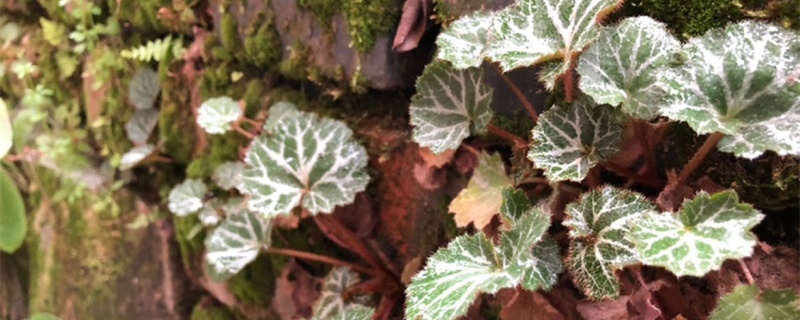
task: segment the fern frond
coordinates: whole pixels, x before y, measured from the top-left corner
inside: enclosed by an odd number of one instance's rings
[[[185,49],[180,38],[173,40],[172,35],[165,36],[165,38],[147,42],[146,44],[129,49],[122,50],[120,54],[123,58],[129,59],[133,59],[145,62],[156,61],[161,61],[171,51],[173,57],[178,57],[182,56]]]

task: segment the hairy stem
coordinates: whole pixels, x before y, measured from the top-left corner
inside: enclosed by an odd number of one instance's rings
[[[235,123],[232,127],[237,133],[241,134],[250,140],[252,140],[256,137],[253,134],[246,130],[245,130],[238,125],[236,124]]]
[[[511,90],[515,94],[519,100],[523,105],[531,117],[535,121],[533,122],[538,122],[538,113],[530,102],[525,96],[519,88],[505,75],[501,69],[494,64],[491,64],[495,70],[500,76]]]
[[[567,103],[571,103],[574,101],[576,85],[574,77],[575,61],[574,57],[570,55],[570,67],[565,74],[564,80],[565,92],[565,99]]]
[[[710,151],[713,150],[724,134],[717,132],[708,137],[700,148],[683,168],[678,178],[670,183],[670,186],[677,186],[685,183],[694,171],[698,168]]]
[[[264,251],[271,254],[278,254],[301,259],[319,262],[336,266],[344,266],[348,267],[354,271],[364,274],[374,275],[376,274],[375,270],[353,263],[325,256],[290,249],[276,248],[269,248]]]
[[[493,124],[488,124],[488,131],[492,134],[510,142],[514,147],[523,148],[527,147],[527,144],[525,140]]]

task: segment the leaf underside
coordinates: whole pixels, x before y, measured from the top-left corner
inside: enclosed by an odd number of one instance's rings
[[[466,188],[462,190],[450,204],[448,210],[456,214],[454,218],[457,226],[461,227],[465,227],[473,222],[477,229],[481,229],[489,223],[494,215],[498,214],[503,201],[503,190],[512,187],[511,181],[506,174],[504,164],[498,152],[490,156],[483,152],[479,155],[478,165],[473,174]]]
[[[701,190],[694,199],[685,201],[681,210],[676,214],[663,214],[652,212],[644,214],[634,225],[630,238],[635,244],[644,264],[663,266],[677,275],[703,276],[710,271],[718,269],[726,259],[737,259],[750,256],[756,243],[756,236],[749,231],[765,217],[747,204],[740,204],[736,193],[730,190],[711,195]]]
[[[630,230],[630,224],[646,212],[654,211],[654,206],[641,195],[637,193],[608,186],[583,194],[578,202],[569,204],[565,211],[567,216],[562,224],[570,229],[569,235],[571,239],[567,261],[567,266],[577,287],[582,290],[591,299],[613,298],[619,295],[619,282],[615,275],[615,271],[639,261],[639,257],[631,242],[626,238]]]
[[[133,148],[124,154],[122,156],[120,162],[120,170],[127,170],[133,167],[153,153],[156,149],[154,145],[149,144],[145,144]]]
[[[539,122],[532,131],[533,143],[528,155],[528,159],[534,162],[535,166],[544,170],[546,175],[550,181],[582,181],[593,166],[616,154],[619,150],[619,143],[621,139],[622,129],[616,123],[613,109],[606,106],[594,106],[591,102],[584,99],[579,99],[566,108],[555,106],[540,116]]]
[[[126,123],[125,128],[126,134],[129,140],[135,144],[140,145],[145,143],[157,124],[159,119],[159,111],[155,109],[142,109],[134,112],[130,120]]]
[[[758,287],[754,285],[740,285],[735,288],[734,291],[724,296],[720,299],[718,304],[709,317],[710,320],[743,319],[763,320],[782,319],[796,319],[800,318],[800,298],[791,289],[779,290],[775,291],[771,290],[760,291]]]
[[[619,107],[625,112],[640,119],[650,119],[657,116],[659,105],[665,94],[664,90],[658,85],[655,71],[667,65],[675,52],[680,49],[680,42],[667,32],[665,25],[645,16],[625,19],[616,26],[601,29],[597,42],[582,54],[577,71],[581,75],[580,84],[581,91],[592,97],[599,104],[608,104]]]
[[[197,121],[198,125],[204,129],[208,134],[223,134],[231,129],[231,124],[239,119],[242,113],[239,103],[229,97],[219,97],[206,100],[201,105],[198,111]]]
[[[434,154],[439,154],[447,150],[453,150],[459,147],[463,139],[473,134],[478,135],[486,133],[490,121],[493,115],[490,106],[492,99],[492,89],[484,83],[483,69],[471,68],[460,70],[454,68],[446,61],[436,61],[426,66],[422,75],[418,78],[416,87],[418,91],[412,98],[410,109],[410,123],[414,126],[413,133],[413,139],[421,146],[429,148]]]
[[[160,79],[157,72],[149,68],[143,68],[136,72],[129,85],[129,98],[131,102],[137,110],[148,109],[153,108],[156,100],[160,91]]]
[[[719,132],[724,134],[717,147],[722,151],[733,153],[738,157],[754,158],[771,149],[780,155],[800,155],[800,101],[800,84],[796,81],[800,73],[800,36],[789,30],[763,23],[750,21],[743,21],[720,29],[711,30],[703,36],[691,39],[684,47],[685,64],[677,68],[668,69],[659,74],[668,93],[666,104],[661,110],[662,114],[672,119],[686,122],[700,134]]]
[[[245,158],[246,165],[238,189],[249,197],[249,209],[261,213],[266,219],[281,214],[286,214],[299,205],[313,215],[320,213],[331,213],[336,206],[345,205],[353,202],[357,193],[363,191],[370,179],[366,172],[367,158],[366,150],[352,139],[352,131],[342,122],[325,118],[318,118],[312,114],[303,114],[303,116],[288,117],[281,121],[272,135],[262,135],[253,140]]]
[[[209,234],[205,242],[206,250],[206,269],[214,280],[222,281],[231,277],[239,272],[257,257],[261,249],[266,249],[270,244],[271,224],[256,214],[245,211],[231,215]]]

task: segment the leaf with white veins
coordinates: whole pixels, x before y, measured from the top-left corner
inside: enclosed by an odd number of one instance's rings
[[[562,62],[558,69],[560,74],[568,69],[572,56],[594,41],[597,35],[596,17],[604,11],[614,6],[617,0],[518,0],[516,4],[508,7],[497,15],[491,27],[492,38],[488,46],[487,53],[490,59],[499,62],[504,71],[525,67],[554,58],[559,58]],[[553,88],[552,82],[548,81],[548,87]]]
[[[478,165],[469,181],[467,188],[463,189],[449,205],[449,211],[455,213],[455,221],[457,226],[464,227],[473,222],[477,229],[481,229],[489,223],[494,215],[498,214],[503,203],[503,190],[512,186],[511,181],[505,173],[505,166],[498,152],[490,156],[483,152],[479,156]]]
[[[248,264],[256,258],[262,249],[266,249],[270,244],[271,224],[257,215],[246,211],[231,215],[209,234],[205,242],[206,250],[206,268],[215,280],[226,280],[239,272]]]
[[[219,97],[206,100],[201,105],[198,111],[197,121],[198,125],[204,129],[208,134],[223,134],[231,129],[231,124],[239,119],[242,114],[242,110],[238,102],[228,97]]]
[[[483,134],[487,132],[488,125],[493,115],[490,106],[492,98],[492,89],[484,83],[483,69],[473,68],[461,70],[454,69],[450,64],[444,61],[438,61],[427,65],[423,73],[417,80],[417,92],[412,98],[410,110],[410,121],[413,126],[413,138],[420,146],[427,147],[436,154],[459,147],[463,139],[472,134]]]
[[[680,42],[667,31],[664,24],[645,16],[625,19],[618,25],[601,29],[597,42],[582,54],[577,71],[581,75],[580,90],[592,97],[599,104],[620,105],[623,111],[637,118],[650,119],[657,115],[659,105],[666,92],[657,84],[658,78],[654,72],[670,63],[671,56],[680,49]]]
[[[619,144],[622,134],[622,128],[615,123],[615,115],[612,108],[605,106],[596,106],[592,103],[583,99],[579,99],[566,108],[555,106],[540,116],[539,122],[532,131],[533,143],[527,158],[534,162],[535,166],[544,170],[549,180],[554,181],[562,181],[566,180],[581,181],[593,166],[616,154],[619,150]]]
[[[244,169],[245,163],[238,161],[235,162],[229,161],[221,164],[215,169],[212,178],[217,185],[224,190],[229,190],[239,185],[241,178],[242,173]]]
[[[196,212],[202,208],[203,204],[203,199],[207,191],[207,187],[202,181],[193,179],[188,179],[183,182],[172,189],[169,194],[168,199],[168,207],[171,212],[178,216],[185,216]]]
[[[549,289],[557,282],[558,274],[564,270],[557,244],[549,239],[542,240],[550,225],[550,215],[544,212],[540,207],[528,210],[525,215],[515,222],[511,229],[501,234],[500,255],[506,272],[527,290],[534,291],[538,289]]]
[[[471,15],[460,18],[451,24],[448,29],[440,33],[437,39],[437,44],[439,48],[437,55],[439,59],[450,61],[456,69],[464,69],[472,67],[479,67],[483,61],[489,29],[494,18],[493,13],[482,12],[478,12]]]
[[[358,274],[352,271],[347,267],[335,267],[325,278],[320,296],[313,307],[314,312],[313,319],[334,319],[338,315],[342,313],[348,313],[348,308],[353,304],[363,304],[367,302],[366,296],[356,296],[354,301],[345,301],[346,290],[360,281]]]
[[[681,210],[676,214],[647,213],[635,222],[629,237],[635,244],[644,264],[663,266],[678,276],[689,275],[700,277],[713,270],[719,269],[725,259],[737,259],[750,256],[756,243],[756,236],[749,231],[765,217],[748,204],[739,203],[736,193],[731,190],[711,195],[701,190],[694,199],[685,201]]]
[[[800,319],[800,298],[791,289],[779,290],[775,291],[771,290],[760,291],[758,287],[754,285],[739,285],[730,293],[724,296],[720,299],[718,304],[709,317],[710,320],[746,319],[759,320],[796,319]]]
[[[654,212],[655,208],[645,197],[637,193],[608,186],[583,194],[578,202],[569,204],[565,211],[567,216],[562,224],[570,229],[569,235],[571,239],[567,264],[575,284],[591,299],[613,298],[619,295],[619,282],[615,275],[615,271],[639,261],[639,257],[632,243],[626,238],[630,230],[630,224],[647,212]]]
[[[253,140],[245,158],[246,167],[244,171],[238,188],[242,193],[250,196],[248,203],[249,209],[261,213],[266,219],[281,214],[286,214],[299,205],[313,215],[320,213],[331,213],[336,206],[345,205],[353,202],[357,193],[363,191],[370,179],[366,172],[367,158],[366,150],[352,139],[352,131],[342,122],[309,114],[300,117],[288,117],[279,124],[272,135],[262,135]]]
[[[129,140],[138,145],[145,143],[152,132],[158,123],[159,117],[159,111],[155,109],[142,109],[134,112],[130,120],[125,125],[126,134]]]
[[[282,101],[274,104],[269,108],[269,116],[265,122],[264,121],[263,130],[268,133],[271,134],[273,131],[283,119],[304,114],[298,110],[295,105],[289,102]]]
[[[720,29],[714,29],[699,37],[691,39],[684,47],[685,64],[678,68],[668,69],[658,76],[663,78],[664,86],[668,92],[666,105],[661,108],[661,113],[672,119],[686,122],[700,134],[719,132],[725,135],[717,145],[721,151],[734,153],[738,157],[754,158],[771,149],[780,155],[800,155],[800,84],[797,79],[800,74],[800,36],[792,31],[760,22],[743,21]]]

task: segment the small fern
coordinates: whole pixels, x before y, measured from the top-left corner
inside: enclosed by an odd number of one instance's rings
[[[129,59],[133,59],[145,62],[156,61],[161,61],[167,54],[171,52],[173,57],[178,57],[182,56],[185,50],[183,46],[182,39],[178,38],[173,40],[172,35],[165,36],[165,38],[147,42],[146,44],[129,49],[122,50],[120,54],[123,58]]]

